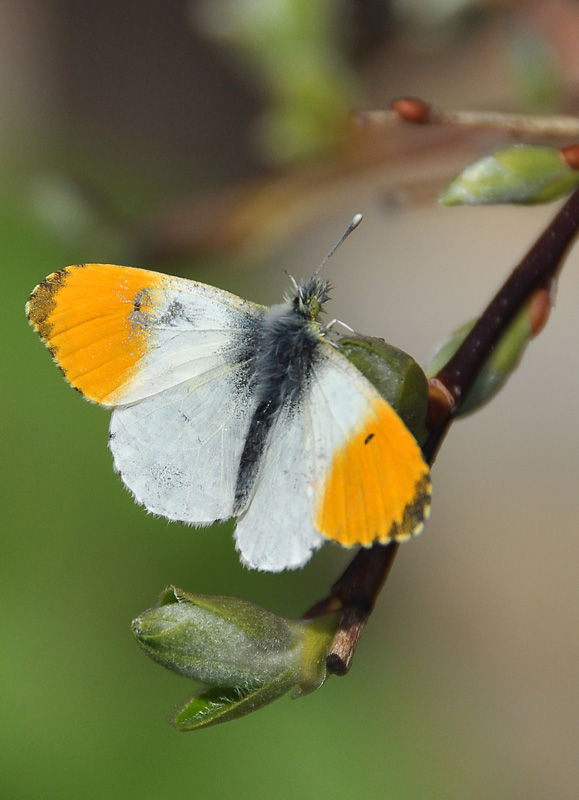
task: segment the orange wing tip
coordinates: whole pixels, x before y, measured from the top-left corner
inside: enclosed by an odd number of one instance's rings
[[[335,453],[321,489],[313,523],[324,537],[347,547],[356,545],[369,546],[377,542],[402,541],[420,531],[430,506],[431,487],[430,472],[417,443],[402,421],[390,406],[380,399],[366,416],[357,429]]]
[[[136,373],[140,361],[148,349],[148,333],[147,317],[151,304],[149,291],[155,289],[163,279],[161,275],[143,270],[100,264],[88,264],[68,267],[49,276],[35,288],[26,307],[29,320],[48,348],[69,382],[87,398],[104,405],[115,405]]]
[[[426,473],[416,484],[416,492],[411,502],[406,505],[402,514],[400,521],[393,521],[387,533],[383,534],[376,533],[374,537],[357,539],[355,536],[348,540],[343,537],[333,536],[322,531],[322,535],[329,541],[334,541],[345,549],[350,549],[357,546],[369,548],[376,544],[388,544],[394,541],[401,544],[422,533],[426,521],[430,515],[431,505],[431,486],[430,473]]]

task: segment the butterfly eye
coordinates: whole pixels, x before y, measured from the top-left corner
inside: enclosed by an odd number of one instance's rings
[[[312,320],[315,320],[320,313],[321,309],[321,304],[317,297],[314,296],[309,299],[307,306],[308,305],[309,314]]]

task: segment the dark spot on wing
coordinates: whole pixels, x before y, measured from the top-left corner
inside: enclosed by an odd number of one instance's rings
[[[138,314],[141,310],[143,293],[144,290],[140,290],[135,296],[133,306],[133,312]]]
[[[368,434],[364,441],[364,444],[367,444],[374,438],[375,434],[373,433],[369,433],[371,434]]]
[[[150,326],[150,312],[152,305],[152,301],[149,292],[147,288],[143,288],[136,292],[133,301],[133,309],[129,317],[133,327],[133,331],[136,335],[141,330]]]
[[[188,320],[189,318],[182,303],[178,300],[172,300],[169,304],[165,313],[159,318],[158,323],[162,325],[166,325],[170,327],[174,326],[181,321]]]

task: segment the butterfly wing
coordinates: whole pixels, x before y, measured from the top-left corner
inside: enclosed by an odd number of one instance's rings
[[[30,319],[69,381],[89,399],[113,408],[110,444],[116,468],[136,499],[154,513],[195,524],[204,524],[231,516],[237,467],[253,409],[253,398],[248,386],[252,341],[265,309],[210,286],[143,270],[107,265],[88,265],[68,268],[52,275],[35,289],[26,308]]]
[[[369,546],[375,542],[402,541],[421,531],[430,508],[431,486],[429,468],[416,441],[400,417],[363,375],[342,355],[324,343],[326,356],[314,373],[310,411],[316,446],[316,491],[314,524],[325,536],[347,547],[357,545]]]
[[[236,539],[242,560],[253,568],[275,571],[302,566],[325,539],[331,539],[346,547],[405,539],[420,531],[430,506],[430,485],[429,470],[416,441],[393,409],[357,369],[329,344],[321,340],[305,394],[297,407],[284,409],[277,421],[261,464],[252,501],[237,523]]]
[[[115,468],[138,502],[155,514],[196,525],[203,525],[232,517],[238,467],[254,406],[244,375],[244,364],[232,369],[216,368],[135,404],[116,408],[111,417],[109,445],[113,455]]]
[[[86,264],[67,268],[51,275],[33,291],[27,305],[27,313],[32,324],[45,342],[70,383],[89,399],[106,406],[116,406],[132,403],[213,369],[216,364],[233,363],[241,357],[240,350],[255,330],[264,308],[211,286],[146,270],[102,264]]]
[[[253,495],[245,511],[239,516],[235,531],[236,547],[245,566],[265,571],[276,572],[301,567],[325,541],[313,524],[312,507],[315,473],[314,441],[310,418],[303,403],[282,408],[272,428],[259,467]]]

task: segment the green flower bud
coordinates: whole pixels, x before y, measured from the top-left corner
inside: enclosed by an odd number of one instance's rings
[[[131,625],[138,642],[151,658],[165,667],[202,683],[210,688],[188,700],[174,718],[174,725],[181,730],[192,730],[237,718],[266,704],[293,689],[295,698],[319,688],[326,679],[325,659],[331,645],[338,617],[330,616],[311,621],[283,619],[250,602],[236,598],[190,594],[170,586],[162,595],[158,605],[139,616]]]
[[[168,668],[206,684],[247,688],[261,683],[279,672],[280,667],[299,662],[299,654],[296,649],[297,638],[293,630],[284,620],[253,604],[238,598],[187,594],[173,587],[165,593],[160,605],[145,612],[133,622],[133,631],[140,645],[151,658]]]
[[[357,336],[352,336],[340,340],[338,344],[340,350],[368,379],[399,415],[418,442],[423,442],[426,437],[426,416],[428,397],[427,377],[421,367],[410,355],[378,338]]]
[[[439,197],[439,202],[445,205],[514,203],[512,204],[534,204],[547,202],[563,197],[579,185],[579,171],[571,167],[559,149],[547,146],[517,144],[498,150],[493,154],[477,161],[466,168],[448,184]]]

